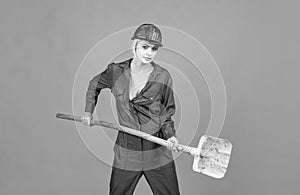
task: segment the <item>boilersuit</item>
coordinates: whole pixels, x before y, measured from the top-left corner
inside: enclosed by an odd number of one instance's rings
[[[150,74],[147,82],[142,90],[138,93],[136,97],[129,99],[129,86],[131,77],[130,70],[130,65],[132,58],[125,61],[117,63],[110,63],[103,72],[97,75],[90,81],[86,95],[86,101],[85,112],[93,113],[98,100],[98,97],[102,89],[109,89],[114,96],[119,124],[123,126],[138,130],[166,140],[176,134],[172,117],[175,113],[175,102],[172,87],[172,79],[170,73],[164,68],[155,62],[151,62],[153,70]],[[154,194],[179,194],[178,184],[175,165],[173,160],[172,153],[165,147],[130,134],[119,132],[114,147],[114,158],[110,184],[110,194],[132,194],[137,183],[142,175],[144,175]]]

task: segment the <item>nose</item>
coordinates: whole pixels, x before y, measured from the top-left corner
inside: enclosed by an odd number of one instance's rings
[[[149,56],[153,55],[152,54],[152,48],[150,47],[148,47],[146,51],[146,54]]]

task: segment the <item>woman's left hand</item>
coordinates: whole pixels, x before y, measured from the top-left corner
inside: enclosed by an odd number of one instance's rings
[[[177,138],[174,136],[173,136],[167,140],[168,144],[167,147],[170,151],[179,152],[179,150],[177,148],[178,142],[179,142]]]

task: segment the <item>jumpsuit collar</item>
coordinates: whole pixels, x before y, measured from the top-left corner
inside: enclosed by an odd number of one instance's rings
[[[134,58],[131,58],[126,61],[125,62],[125,66],[123,71],[125,75],[126,79],[126,85],[125,83],[124,93],[126,102],[128,102],[134,100],[143,94],[148,89],[151,84],[151,82],[156,80],[157,76],[159,75],[161,71],[160,70],[160,66],[154,62],[152,61],[151,63],[153,67],[153,69],[149,76],[149,78],[146,84],[143,89],[142,89],[138,95],[131,100],[129,98],[129,85],[131,77],[130,70],[130,65],[133,59]]]

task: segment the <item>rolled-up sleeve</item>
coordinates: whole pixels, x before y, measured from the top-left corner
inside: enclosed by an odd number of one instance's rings
[[[86,95],[86,99],[85,112],[93,113],[96,105],[97,104],[98,96],[100,93],[102,89],[109,88],[111,89],[113,84],[113,63],[110,63],[104,71],[92,78],[94,79],[90,80]]]
[[[173,122],[172,117],[175,113],[176,108],[175,107],[175,103],[173,91],[172,86],[172,79],[168,72],[168,74],[166,76],[162,91],[162,103],[163,109],[161,115],[161,130],[163,134],[165,139],[167,139],[173,136],[176,136],[174,125],[174,120]]]

